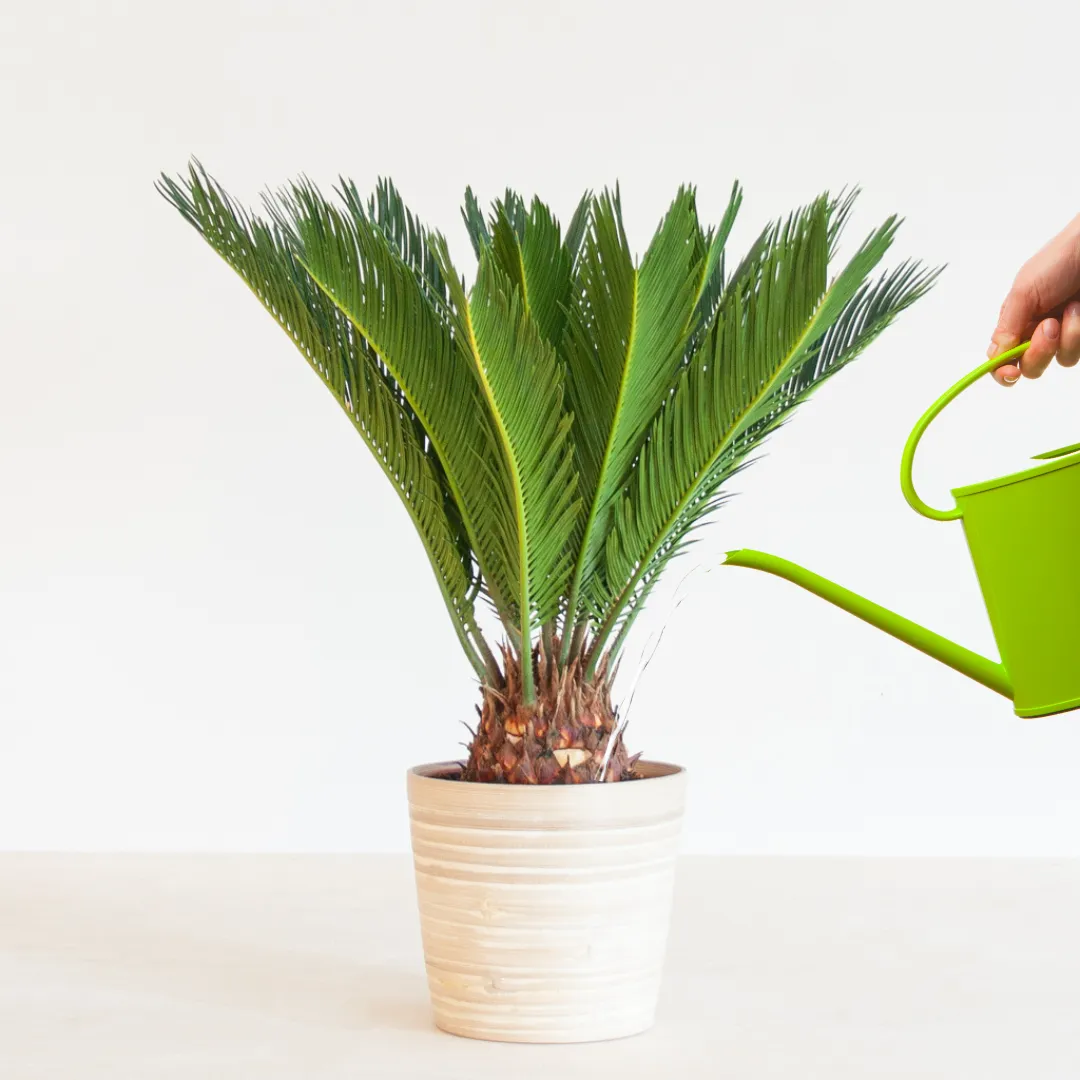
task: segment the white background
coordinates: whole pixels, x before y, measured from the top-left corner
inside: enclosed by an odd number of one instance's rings
[[[703,215],[717,220],[735,176],[748,192],[732,247],[821,190],[859,181],[864,189],[848,246],[894,209],[908,218],[894,252],[950,264],[938,288],[786,428],[641,623],[627,667],[666,618],[669,627],[632,705],[632,746],[693,768],[687,851],[781,853],[1080,854],[1080,714],[1021,722],[1004,700],[785,583],[746,571],[714,569],[724,549],[753,545],[797,559],[979,650],[994,651],[959,527],[922,521],[900,499],[896,469],[905,434],[928,401],[981,359],[1002,297],[1020,263],[1080,209],[1075,5],[1064,2],[973,10],[969,3],[508,3],[71,3],[8,5],[0,19],[0,335],[0,849],[400,850],[407,844],[403,773],[409,764],[458,756],[476,693],[408,519],[347,420],[254,298],[152,189],[158,170],[179,170],[193,153],[242,200],[303,171],[328,187],[340,171],[366,189],[388,173],[422,217],[445,231],[471,276],[471,258],[457,209],[467,182],[487,200],[508,184],[546,198],[565,219],[583,189],[621,181],[631,241],[640,253],[680,181],[696,182]],[[1080,439],[1080,376],[1054,368],[1040,384],[976,387],[925,439],[916,477],[928,496],[1020,466],[1027,455]],[[683,604],[667,618],[674,585],[695,565]],[[1037,538],[1016,559],[1041,557]]]

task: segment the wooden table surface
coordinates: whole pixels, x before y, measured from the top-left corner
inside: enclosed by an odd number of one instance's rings
[[[430,1025],[409,860],[398,856],[172,856],[0,855],[0,1077],[4,1080],[201,1080],[443,1078],[689,1077],[803,1080],[931,1077],[952,1080],[1078,1080],[1080,1063],[1080,862],[1039,860],[788,859],[688,858],[681,861],[670,953],[657,1024],[647,1035],[617,1042],[570,1047],[487,1044],[442,1035]]]

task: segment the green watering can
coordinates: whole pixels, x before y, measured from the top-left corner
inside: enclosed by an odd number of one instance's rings
[[[956,506],[943,511],[923,503],[912,484],[912,466],[917,444],[931,422],[964,389],[1028,347],[1030,341],[989,360],[955,384],[924,413],[909,436],[901,459],[901,486],[906,500],[917,512],[937,521],[961,520],[1002,662],[996,663],[785,559],[746,549],[727,553],[726,564],[757,569],[785,578],[1014,701],[1015,714],[1024,717],[1047,715],[1080,707],[1080,443],[1035,456],[1043,463],[1020,472],[953,490]],[[1030,559],[1018,554],[1035,548]]]

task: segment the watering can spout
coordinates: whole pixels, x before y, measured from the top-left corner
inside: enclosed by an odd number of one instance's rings
[[[727,553],[725,564],[761,570],[786,579],[930,656],[1011,700],[1013,696],[1013,685],[1004,666],[951,641],[900,615],[790,561],[759,551],[743,549]]]

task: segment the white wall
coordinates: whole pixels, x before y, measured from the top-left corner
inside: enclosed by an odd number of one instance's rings
[[[540,193],[565,216],[583,188],[621,181],[633,243],[640,251],[680,180],[697,182],[703,212],[717,218],[735,175],[748,190],[735,247],[765,222],[828,187],[865,186],[852,238],[895,209],[907,216],[896,251],[950,264],[938,290],[805,410],[738,485],[741,491],[641,624],[638,650],[665,619],[676,579],[701,564],[637,693],[630,733],[634,746],[694,768],[688,851],[816,853],[1080,853],[1080,714],[1020,722],[1003,700],[780,581],[715,566],[723,549],[752,545],[792,556],[982,651],[994,649],[959,528],[925,522],[906,509],[896,486],[899,448],[922,407],[982,356],[1002,296],[1020,262],[1079,209],[1075,4],[1040,2],[1018,11],[959,3],[622,3],[459,0],[454,3],[57,3],[11,5],[0,18],[0,308],[0,848],[394,850],[406,846],[403,770],[414,762],[456,756],[475,694],[409,522],[348,423],[269,317],[151,188],[158,169],[179,170],[192,152],[243,199],[302,171],[327,185],[342,171],[365,188],[389,173],[424,218],[448,231],[462,260],[469,250],[456,210],[466,182],[489,198],[507,184]],[[917,478],[934,497],[1080,437],[1080,377],[1054,368],[1041,384],[977,387],[926,439]]]

